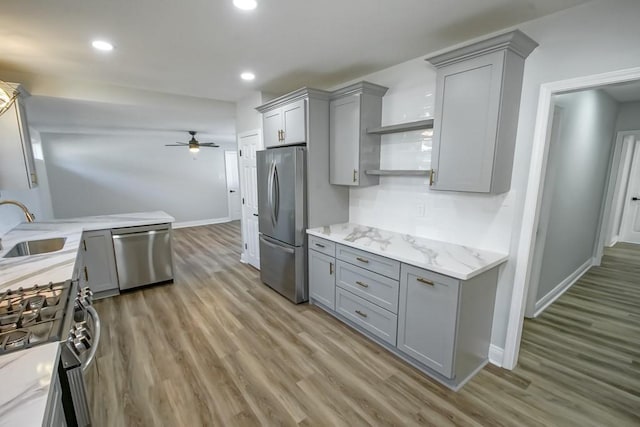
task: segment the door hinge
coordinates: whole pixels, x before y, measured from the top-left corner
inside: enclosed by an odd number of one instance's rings
[[[242,204],[245,204],[245,200],[246,199],[242,198]]]
[[[246,242],[244,245],[245,249],[248,249],[247,244]]]
[[[242,156],[242,150],[239,150],[239,156]]]

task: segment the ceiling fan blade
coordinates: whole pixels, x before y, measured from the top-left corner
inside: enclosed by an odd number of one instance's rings
[[[177,143],[173,144],[165,144],[165,146],[188,146],[188,144],[184,143]]]
[[[201,143],[198,145],[202,146],[209,147],[219,147],[219,145],[215,143]]]

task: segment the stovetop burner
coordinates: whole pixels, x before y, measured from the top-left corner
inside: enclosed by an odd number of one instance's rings
[[[60,283],[53,283],[43,286],[36,286],[29,288],[20,288],[16,290],[10,290],[0,293],[0,354],[32,346],[39,343],[57,341],[61,339],[64,317],[69,301],[69,296],[71,289],[71,281]]]

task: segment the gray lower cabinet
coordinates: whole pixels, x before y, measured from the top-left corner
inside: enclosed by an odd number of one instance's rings
[[[453,376],[453,359],[459,285],[457,280],[443,276],[437,277],[432,273],[409,265],[402,265],[399,300],[398,349],[441,374],[449,378]]]
[[[331,256],[310,249],[308,253],[308,258],[309,266],[308,270],[309,278],[309,298],[319,303],[332,310],[335,310],[335,258]],[[320,239],[316,239],[316,242],[321,244]]]
[[[113,245],[111,235],[111,230],[100,230],[94,231],[84,232],[82,236],[82,255],[84,267],[81,272],[81,281],[86,282],[85,286],[89,286],[96,296],[103,296],[117,294],[119,290],[116,267]]]
[[[316,237],[310,235],[310,247],[317,243],[324,254],[309,248],[309,273],[310,301],[322,306],[335,316],[372,337],[391,351],[424,372],[456,390],[461,386],[488,361],[498,269],[494,268],[467,280],[457,279]]]
[[[55,372],[50,386],[48,400],[44,419],[42,425],[48,427],[62,427],[67,425],[62,401],[62,390],[58,374]]]

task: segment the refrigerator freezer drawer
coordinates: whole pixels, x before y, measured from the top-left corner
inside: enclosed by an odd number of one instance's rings
[[[261,234],[260,239],[260,254],[261,280],[270,287],[295,303],[300,303],[308,300],[308,292],[306,272],[306,247],[302,246],[295,247],[282,243]]]

